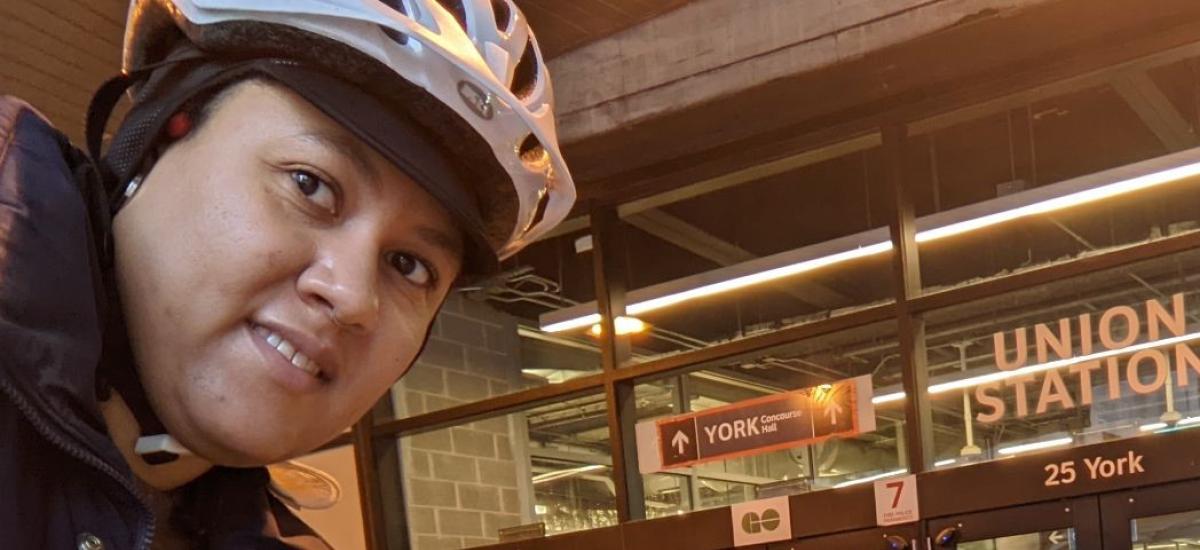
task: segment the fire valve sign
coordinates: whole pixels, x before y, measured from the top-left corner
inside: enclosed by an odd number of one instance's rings
[[[917,486],[917,480],[915,474],[907,476],[876,481],[874,485],[877,525],[886,526],[915,522],[920,519],[919,512]]]
[[[875,429],[870,376],[861,377],[742,402],[685,415],[659,419],[655,426],[661,468],[668,469],[813,443],[830,437],[851,436]]]

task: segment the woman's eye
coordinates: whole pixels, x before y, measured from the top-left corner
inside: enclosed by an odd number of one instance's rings
[[[419,286],[424,287],[432,286],[435,280],[432,269],[422,260],[410,254],[397,252],[390,254],[388,260],[394,269],[411,282]]]
[[[337,198],[332,186],[319,177],[310,172],[299,170],[294,170],[290,174],[299,191],[304,194],[307,199],[322,208],[332,213],[337,212]]]

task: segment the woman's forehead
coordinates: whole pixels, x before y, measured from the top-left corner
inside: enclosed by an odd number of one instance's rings
[[[380,202],[375,206],[392,206],[399,218],[415,222],[410,235],[459,257],[464,251],[464,235],[445,207],[404,172],[381,154],[305,99],[285,86],[265,80],[254,80],[236,85],[214,115],[228,122],[215,124],[213,139],[222,144],[227,137],[219,132],[230,130],[243,134],[251,143],[304,158],[314,148],[335,156],[356,172],[351,183],[369,188]],[[295,160],[312,161],[312,157]]]

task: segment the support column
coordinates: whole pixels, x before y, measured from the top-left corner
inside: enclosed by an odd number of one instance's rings
[[[615,208],[607,207],[591,213],[594,245],[593,254],[597,302],[601,316],[601,345],[609,431],[618,518],[620,522],[645,518],[644,489],[638,467],[635,424],[636,416],[636,403],[633,380],[619,381],[615,379],[616,370],[630,358],[629,338],[616,336],[615,318],[625,313],[625,258],[621,224]]]
[[[909,301],[920,294],[922,288],[917,245],[914,209],[908,189],[904,181],[903,156],[907,130],[903,125],[892,124],[882,128],[882,142],[886,177],[895,197],[895,213],[889,226],[894,249],[893,261],[898,323],[898,334],[905,398],[905,432],[907,443],[908,464],[911,472],[918,473],[932,469],[933,459],[932,423],[928,391],[928,370],[925,345],[925,320],[911,312]]]

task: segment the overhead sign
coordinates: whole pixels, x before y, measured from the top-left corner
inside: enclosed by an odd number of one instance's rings
[[[639,464],[642,472],[647,473],[814,443],[831,437],[848,436],[875,430],[875,423],[870,376],[863,376],[834,383],[773,395],[689,414],[659,419],[638,425]]]
[[[755,544],[760,544],[792,539],[790,508],[788,496],[782,496],[731,505],[731,519],[734,536],[734,546],[738,547]]]
[[[1051,322],[999,331],[993,334],[994,363],[1002,377],[974,385],[973,394],[978,407],[975,419],[983,425],[1091,406],[1104,402],[1115,402],[1126,398],[1161,393],[1169,384],[1185,389],[1200,373],[1200,357],[1194,348],[1200,340],[1200,333],[1187,331],[1187,307],[1184,292],[1171,295],[1169,306],[1155,299],[1146,300],[1143,304],[1113,306],[1101,312],[1088,312]]]
[[[1125,454],[1115,457],[1106,457],[1100,454],[1082,459],[1083,468],[1077,468],[1078,464],[1077,460],[1053,461],[1045,465],[1043,469],[1046,475],[1043,485],[1049,487],[1064,485],[1071,485],[1082,479],[1093,481],[1124,477],[1136,477],[1147,472],[1143,464],[1144,454],[1130,450]]]
[[[901,477],[890,478],[874,481],[875,506],[878,526],[887,526],[914,522],[920,519],[918,503],[917,480],[914,474]]]

